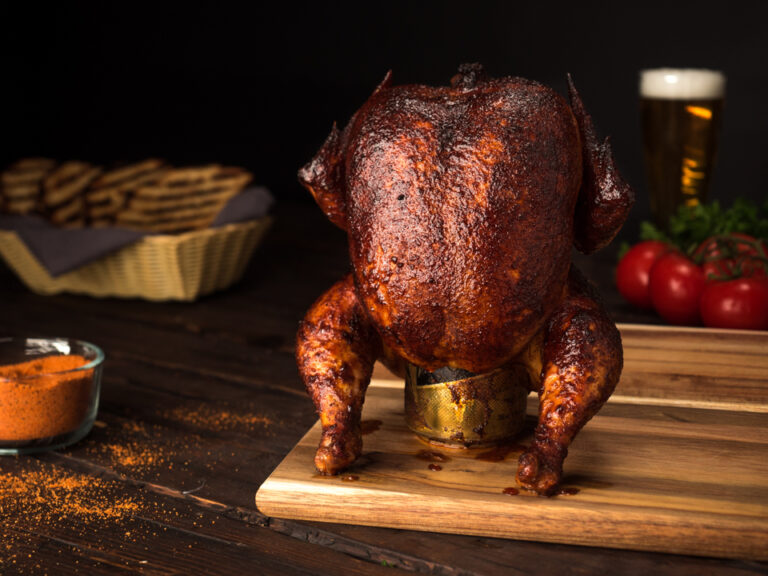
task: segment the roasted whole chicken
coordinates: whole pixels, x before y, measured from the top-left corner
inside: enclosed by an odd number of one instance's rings
[[[447,367],[479,374],[513,363],[524,364],[541,402],[533,441],[519,459],[517,481],[521,486],[545,495],[553,493],[561,479],[563,462],[573,437],[607,400],[619,379],[623,362],[620,336],[591,286],[571,264],[571,246],[589,254],[610,242],[625,221],[635,195],[616,170],[608,140],[600,142],[569,76],[569,102],[540,83],[518,78],[487,79],[479,65],[463,65],[448,87],[392,86],[390,73],[340,132],[335,126],[316,156],[298,174],[329,219],[347,232],[352,270],[314,303],[301,324],[296,342],[299,371],[320,416],[323,432],[314,462],[320,473],[335,475],[361,455],[361,411],[375,360],[380,359],[399,375],[407,362],[429,371]]]

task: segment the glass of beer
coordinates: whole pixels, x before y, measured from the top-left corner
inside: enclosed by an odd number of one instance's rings
[[[640,71],[640,101],[645,160],[652,218],[660,228],[667,229],[670,217],[681,204],[693,207],[707,200],[716,154],[725,94],[725,76],[719,71],[700,69],[680,69],[663,68]]]

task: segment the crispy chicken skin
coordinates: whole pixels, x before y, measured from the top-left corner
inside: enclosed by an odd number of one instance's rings
[[[321,473],[336,474],[361,454],[360,413],[375,359],[380,359],[400,373],[405,361],[432,371],[444,366],[481,373],[512,363],[527,365],[540,400],[539,421],[532,444],[519,460],[518,483],[542,494],[551,494],[559,482],[569,443],[612,393],[622,369],[622,350],[619,335],[590,286],[571,265],[571,246],[588,253],[607,245],[621,227],[633,202],[633,193],[615,169],[609,142],[598,143],[591,122],[569,77],[570,104],[544,85],[518,78],[486,79],[478,65],[464,65],[448,87],[392,86],[389,74],[341,132],[335,127],[313,160],[298,175],[331,221],[348,232],[352,273],[332,287],[311,307],[298,332],[297,351],[299,371],[320,415],[324,435],[314,462]]]

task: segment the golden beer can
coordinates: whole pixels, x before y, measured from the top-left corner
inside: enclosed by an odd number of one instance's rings
[[[524,427],[529,377],[525,367],[515,365],[485,373],[451,381],[431,384],[418,384],[420,369],[410,364],[406,371],[405,394],[405,407],[406,423],[411,430],[428,441],[455,446],[477,446],[497,444],[516,436]]]

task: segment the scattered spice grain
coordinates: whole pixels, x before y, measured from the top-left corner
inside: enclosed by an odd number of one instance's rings
[[[7,516],[26,516],[27,520],[34,518],[36,524],[49,523],[62,518],[70,518],[85,522],[97,520],[115,520],[134,514],[139,510],[139,503],[133,498],[120,497],[118,493],[119,485],[115,482],[88,475],[46,467],[38,470],[23,470],[14,474],[8,473],[0,474],[0,513],[7,522]]]
[[[164,432],[157,426],[149,426],[143,422],[125,421],[119,426],[105,427],[103,435],[98,440],[86,444],[86,450],[104,464],[121,474],[126,474],[143,478],[150,477],[157,477],[163,468],[171,469],[173,464],[167,460],[174,457],[176,450],[164,437]]]
[[[14,472],[0,472],[0,568],[1,574],[20,571],[19,562],[33,557],[25,551],[34,549],[28,547],[30,534],[55,534],[61,530],[86,531],[91,534],[96,533],[101,527],[132,522],[144,506],[138,494],[128,495],[117,482],[58,468],[47,464],[17,461]],[[23,469],[22,465],[34,465],[33,469]]]
[[[252,431],[257,427],[267,429],[272,425],[272,421],[267,417],[251,413],[238,412],[208,404],[201,404],[194,407],[181,406],[166,412],[165,417],[193,426],[213,431],[224,431],[241,429],[247,431]]]

